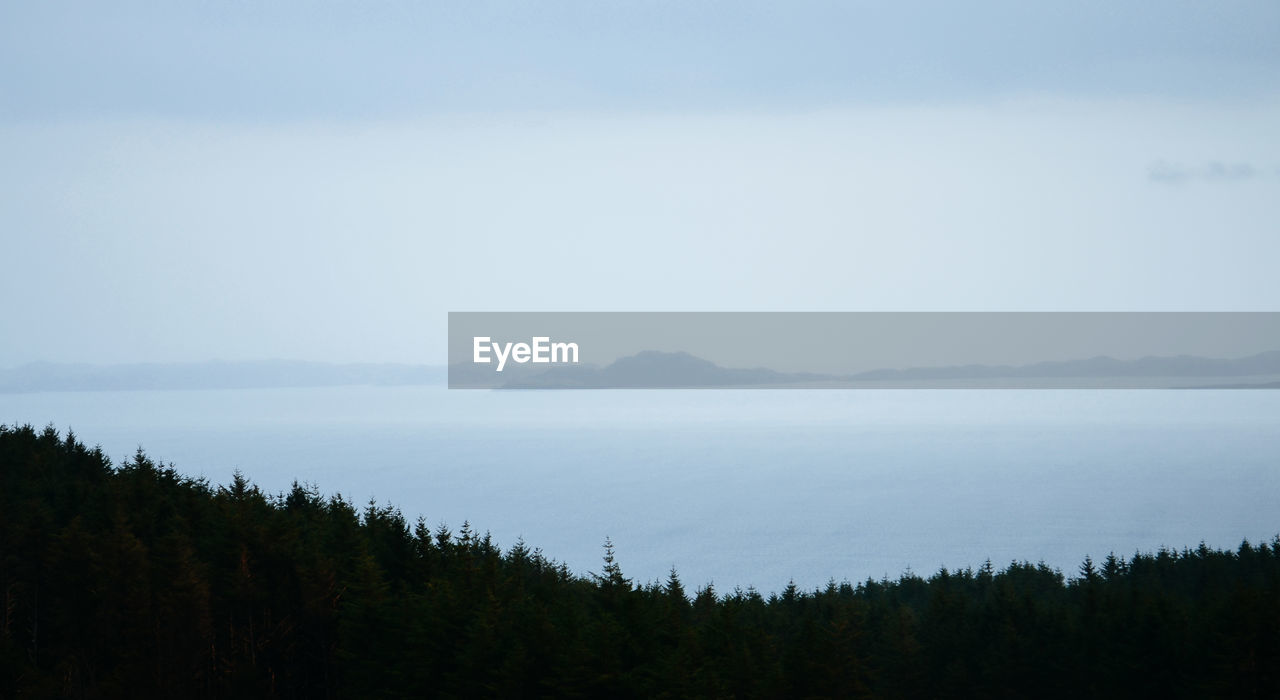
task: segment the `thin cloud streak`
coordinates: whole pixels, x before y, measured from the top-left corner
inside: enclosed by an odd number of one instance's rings
[[[1148,179],[1153,182],[1166,185],[1177,185],[1192,182],[1227,183],[1240,183],[1264,180],[1280,182],[1280,166],[1269,168],[1246,162],[1211,161],[1197,166],[1191,166],[1163,161],[1158,161],[1150,165],[1148,172]]]
[[[517,2],[205,3],[51,2],[0,4],[0,121],[158,117],[204,120],[267,122],[318,119],[411,119],[425,115],[557,110],[611,112],[739,111],[978,101],[1015,95],[1052,94],[1079,97],[1155,96],[1194,99],[1249,99],[1280,94],[1280,4],[1270,0],[1207,2],[1168,0],[1158,6],[1132,0],[916,2],[661,3]]]

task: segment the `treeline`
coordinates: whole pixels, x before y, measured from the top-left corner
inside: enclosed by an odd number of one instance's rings
[[[396,509],[371,505],[362,510],[301,485],[281,495],[266,495],[239,475],[225,488],[183,476],[140,453],[116,469],[103,454],[54,429],[0,428],[0,697],[755,697],[930,698],[953,697],[1280,697],[1280,540],[1226,551],[1204,548],[1085,562],[1077,576],[1026,563],[859,583],[778,592],[686,590],[674,571],[666,582],[639,585],[628,580],[608,549],[600,575],[581,577],[520,542],[506,550],[466,525],[456,532],[407,521]]]

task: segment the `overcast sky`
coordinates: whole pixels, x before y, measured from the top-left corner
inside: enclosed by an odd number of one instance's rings
[[[170,2],[0,4],[0,366],[43,360],[105,362],[281,358],[442,363],[448,310],[1280,310],[1280,2],[693,2]]]

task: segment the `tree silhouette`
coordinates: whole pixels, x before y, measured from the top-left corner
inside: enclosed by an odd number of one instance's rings
[[[611,539],[606,538],[601,573],[582,577],[519,540],[505,552],[466,521],[456,534],[372,501],[360,510],[340,496],[324,497],[315,486],[295,484],[284,494],[265,494],[241,473],[225,487],[186,477],[140,452],[116,467],[102,453],[52,429],[0,426],[0,697],[458,697],[491,696],[664,697],[1280,697],[1280,538],[1221,551],[1207,546],[1085,561],[1073,579],[1043,564],[1021,562],[872,581],[836,582],[808,592],[795,584],[767,597],[750,588],[720,595],[709,582],[689,597],[673,566],[666,581],[638,586],[623,574]]]

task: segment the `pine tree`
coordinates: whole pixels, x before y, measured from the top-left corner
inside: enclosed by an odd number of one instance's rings
[[[1084,560],[1079,569],[1081,579],[1086,582],[1091,583],[1097,579],[1097,571],[1090,556],[1086,555]]]
[[[688,599],[685,590],[674,566],[672,566],[664,590],[669,598],[684,605],[688,605]]]
[[[605,553],[603,557],[604,566],[600,575],[596,577],[603,590],[630,590],[631,582],[623,576],[621,569],[615,559],[615,551],[614,546],[610,538],[606,537],[604,544]]]

